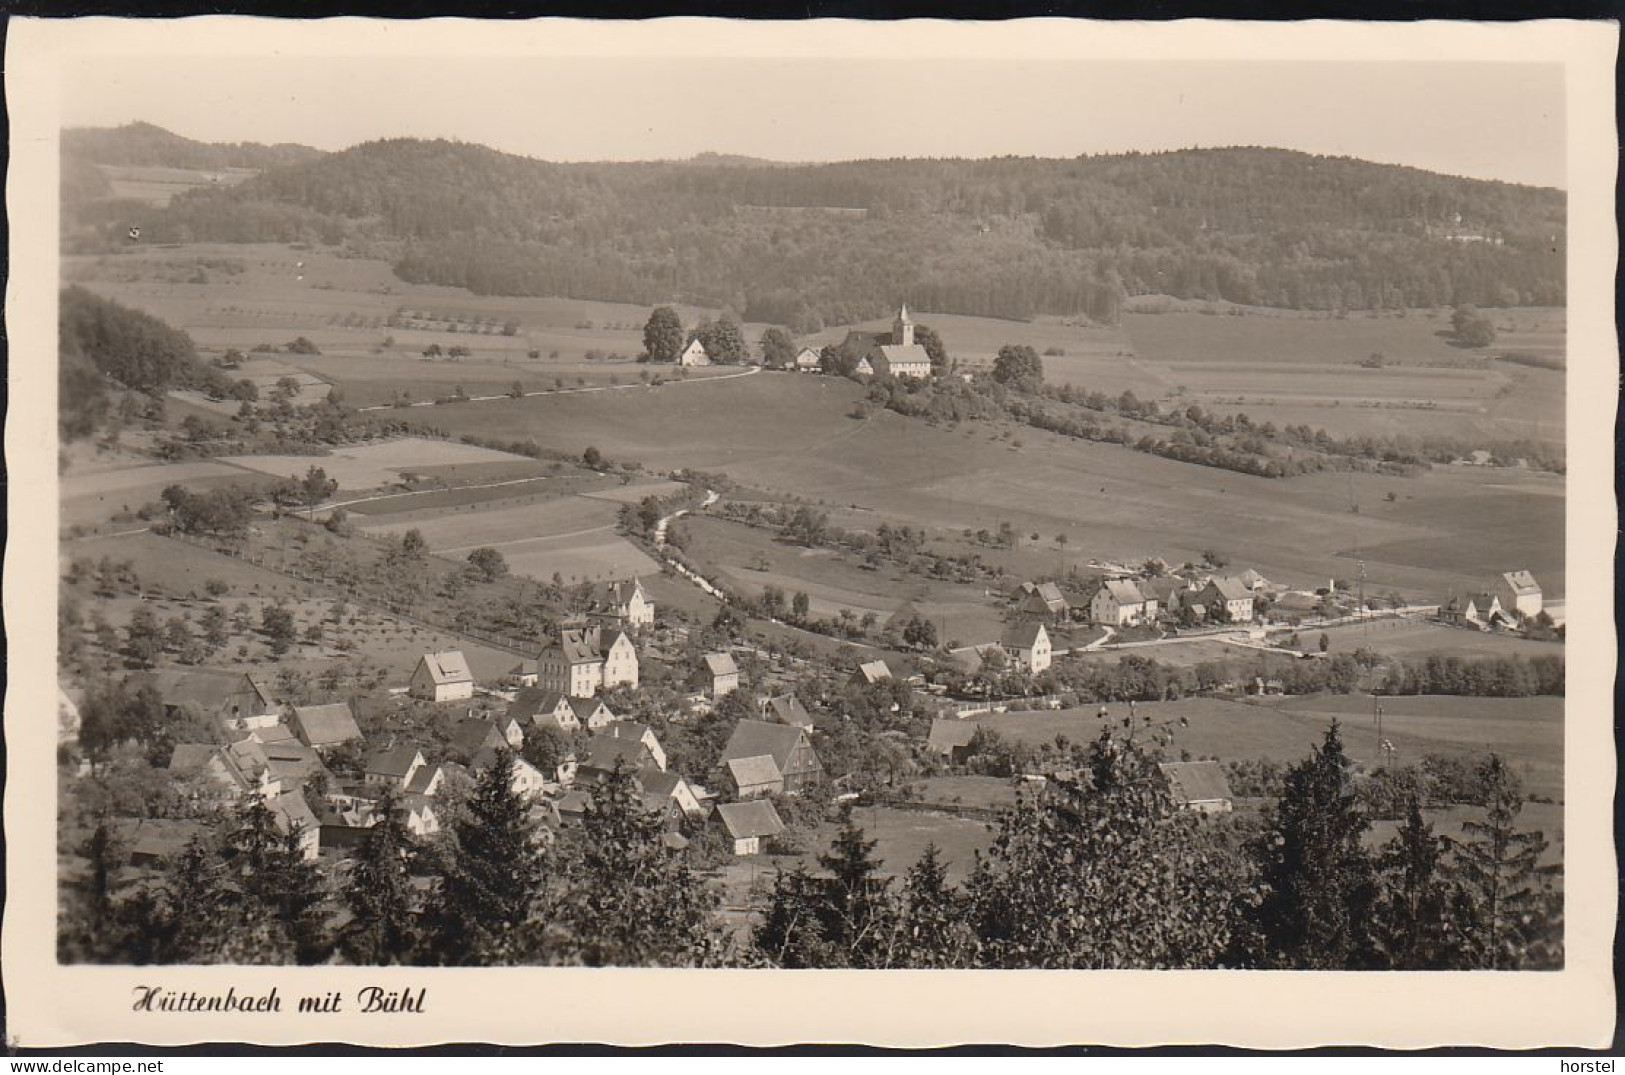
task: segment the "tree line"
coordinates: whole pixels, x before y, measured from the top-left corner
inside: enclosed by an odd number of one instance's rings
[[[899,296],[943,312],[1013,318],[1058,313],[1114,321],[1125,297],[1146,294],[1316,310],[1563,304],[1565,211],[1561,193],[1278,150],[1199,150],[1058,159],[876,161],[752,168],[687,163],[553,164],[453,142],[393,139],[271,168],[240,185],[188,190],[163,209],[99,211],[94,200],[77,211],[87,244],[119,242],[134,210],[146,234],[160,241],[346,242],[359,252],[390,256],[403,280],[467,287],[478,294],[555,295],[638,303],[675,302],[737,310],[746,319],[787,325],[798,334],[882,315]],[[1499,241],[1448,241],[1457,227],[1470,227]],[[855,212],[804,211],[839,206]]]

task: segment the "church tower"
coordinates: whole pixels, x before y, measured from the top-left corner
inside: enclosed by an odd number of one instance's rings
[[[910,346],[915,343],[914,334],[914,324],[910,318],[905,303],[901,307],[893,326],[892,344],[902,346]]]

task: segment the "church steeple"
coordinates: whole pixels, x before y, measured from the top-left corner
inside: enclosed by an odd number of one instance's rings
[[[914,326],[904,302],[900,307],[899,313],[894,323],[892,340],[893,344],[903,346],[910,346],[914,344]]]

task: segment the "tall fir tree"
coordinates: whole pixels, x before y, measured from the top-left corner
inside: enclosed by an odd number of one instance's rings
[[[842,812],[840,827],[829,850],[816,858],[821,868],[833,876],[826,885],[823,919],[826,939],[843,954],[844,966],[878,968],[891,966],[896,914],[888,880],[879,875],[881,861],[872,854],[879,841],[868,839],[849,804]]]
[[[1479,780],[1485,791],[1485,820],[1463,822],[1463,839],[1450,841],[1451,860],[1472,898],[1471,955],[1474,966],[1486,969],[1545,969],[1562,966],[1562,900],[1550,881],[1556,870],[1539,865],[1548,844],[1542,831],[1520,832],[1515,826],[1524,802],[1515,777],[1498,754],[1492,754],[1479,768]]]
[[[420,902],[412,884],[412,867],[417,852],[396,795],[391,790],[377,800],[377,819],[360,845],[343,888],[344,900],[352,915],[341,945],[348,960],[363,964],[402,964],[414,962],[420,940]]]
[[[1253,845],[1262,884],[1262,897],[1249,909],[1257,943],[1251,958],[1263,967],[1326,970],[1370,969],[1379,963],[1371,932],[1372,912],[1377,892],[1374,865],[1362,842],[1371,824],[1356,799],[1350,762],[1343,750],[1339,726],[1335,722],[1311,756],[1287,772],[1283,791],[1265,832]]]
[[[968,926],[965,897],[948,883],[947,866],[942,862],[935,842],[927,844],[921,856],[906,874],[903,881],[898,926],[897,965],[911,969],[969,967],[974,965],[975,938]]]
[[[514,759],[506,748],[497,750],[495,760],[480,775],[464,807],[452,823],[440,885],[431,911],[435,959],[446,964],[507,963],[519,958],[520,929],[530,917],[546,872],[545,851],[536,822],[523,795],[513,788]]]
[[[1463,893],[1449,878],[1443,857],[1444,843],[1423,817],[1419,797],[1413,792],[1408,800],[1404,822],[1393,838],[1383,847],[1376,861],[1381,891],[1374,911],[1376,939],[1385,968],[1399,970],[1466,969]]]

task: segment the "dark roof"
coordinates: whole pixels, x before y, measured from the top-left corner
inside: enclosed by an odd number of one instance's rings
[[[419,753],[419,749],[411,743],[404,743],[376,753],[366,762],[365,773],[394,777],[398,779],[405,778],[411,768],[413,760]]]
[[[1016,649],[1030,649],[1034,647],[1041,635],[1047,636],[1047,632],[1042,624],[1034,622],[1012,625],[1006,630],[1002,642],[1005,647]]]
[[[580,721],[586,722],[602,708],[613,717],[613,712],[609,711],[607,705],[598,698],[581,698],[571,697],[565,700]]]
[[[525,723],[533,723],[540,716],[552,716],[565,698],[560,692],[534,687],[527,687],[520,690],[507,710],[507,715]]]
[[[788,769],[791,755],[797,746],[805,740],[805,733],[799,728],[793,726],[754,720],[741,720],[735,727],[724,749],[721,760],[727,762],[736,759],[767,755],[772,757],[781,771]]]
[[[618,762],[623,762],[629,768],[640,769],[653,761],[647,748],[639,740],[618,738],[612,734],[601,733],[593,737],[588,745],[585,759],[581,764],[582,768],[601,770],[607,772],[614,770]]]
[[[1239,580],[1232,577],[1217,577],[1211,580],[1210,584],[1224,600],[1228,601],[1246,599],[1253,597],[1252,591]]]
[[[1162,763],[1159,767],[1170,783],[1175,799],[1183,804],[1224,800],[1230,800],[1232,795],[1224,770],[1217,761],[1184,762]]]
[[[783,773],[772,757],[768,755],[755,756],[729,759],[726,764],[737,788],[742,789],[783,782]]]
[[[813,725],[813,719],[797,696],[791,694],[769,698],[764,705],[764,715],[769,715],[781,723],[805,728]]]
[[[333,745],[360,738],[361,732],[348,703],[339,702],[320,705],[294,707],[292,719],[298,730],[299,737],[311,746]]]
[[[1530,572],[1523,569],[1504,573],[1502,577],[1514,593],[1520,595],[1532,595],[1541,593],[1541,587]]]
[[[464,755],[474,756],[487,747],[499,745],[505,741],[494,725],[478,718],[469,718],[459,722],[455,727],[451,739],[451,745]]]
[[[703,661],[710,676],[717,677],[727,675],[738,674],[739,669],[731,654],[723,652],[705,654]]]
[[[784,831],[784,824],[770,801],[763,800],[753,800],[745,802],[720,804],[716,810],[717,817],[726,829],[731,838],[738,839],[776,835]]]
[[[646,724],[629,721],[615,721],[605,726],[601,731],[614,737],[639,741],[647,734],[653,734],[653,729]]]
[[[220,710],[232,696],[251,691],[258,695],[264,711],[269,711],[271,706],[270,697],[245,674],[202,670],[185,671],[175,670],[149,671],[131,677],[131,687],[153,686],[166,705],[175,707],[190,701],[209,713]]]
[[[284,787],[304,781],[319,773],[325,773],[326,769],[319,755],[310,747],[295,740],[288,740],[265,744],[262,748],[271,775],[284,783]]]
[[[636,777],[645,795],[668,798],[674,795],[679,787],[685,782],[683,777],[677,773],[658,769],[652,766],[647,766],[638,770]]]

